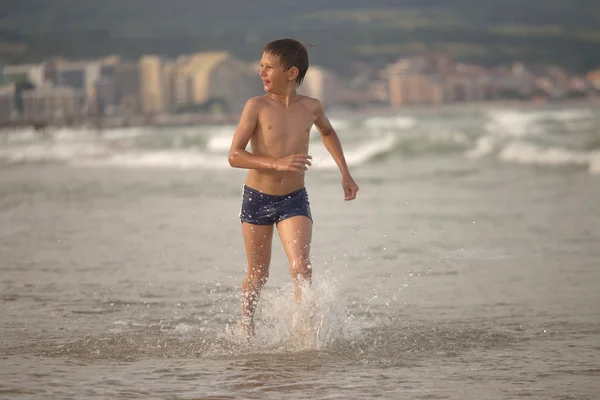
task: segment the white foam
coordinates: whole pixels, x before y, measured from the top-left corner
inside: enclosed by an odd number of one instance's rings
[[[580,121],[578,120],[593,118],[595,113],[590,109],[569,109],[565,110],[550,111],[543,114],[546,118],[561,121]]]
[[[536,121],[541,119],[543,115],[539,113],[525,113],[518,110],[491,110],[487,112],[490,119],[485,125],[484,128],[487,132],[498,135],[505,136],[521,137],[530,133],[533,125]]]
[[[104,147],[92,142],[68,143],[42,143],[33,143],[28,145],[9,148],[0,149],[0,159],[8,163],[46,162],[69,162],[75,160],[87,159],[107,156],[108,150]]]
[[[343,131],[349,129],[351,124],[349,120],[345,119],[333,118],[329,118],[330,123],[335,130],[339,131]]]
[[[385,117],[378,116],[376,117],[371,117],[367,118],[364,122],[364,126],[369,129],[380,130],[391,130],[395,131],[400,130],[406,130],[412,128],[417,124],[417,120],[412,117],[405,116]]]
[[[472,159],[481,158],[486,156],[490,154],[495,150],[497,145],[497,141],[494,137],[490,135],[485,135],[487,136],[482,136],[478,138],[474,147],[466,152],[466,156]]]
[[[522,141],[514,141],[507,144],[499,153],[499,157],[502,161],[521,163],[519,164],[542,165],[557,166],[566,165],[587,165],[590,161],[590,155],[588,152],[572,150],[558,147],[550,147],[546,148]]]
[[[128,139],[140,136],[150,131],[144,128],[132,128],[112,129],[101,131],[94,129],[83,128],[79,129],[71,128],[56,128],[43,131],[36,131],[33,129],[21,129],[7,132],[2,134],[1,142],[11,145],[16,145],[33,142],[40,146],[58,146],[62,145],[69,146],[77,145],[81,146],[83,142],[89,142],[105,140],[113,141],[120,139]]]
[[[386,136],[350,146],[345,151],[345,155],[346,161],[349,166],[353,166],[362,165],[374,157],[388,152],[393,149],[396,143],[396,138],[392,135]],[[328,169],[337,168],[336,163],[322,144],[314,144],[310,153],[313,157],[313,167]]]
[[[554,121],[563,122],[570,126],[594,117],[593,111],[589,109],[576,109],[556,110],[534,111],[523,111],[516,109],[495,109],[486,111],[490,120],[485,124],[485,130],[490,133],[505,136],[520,137],[531,134],[543,133],[540,129],[539,122],[544,121]]]
[[[31,141],[36,140],[40,137],[40,134],[33,129],[29,128],[30,129],[21,129],[4,132],[0,133],[0,143],[7,143],[12,144],[22,142],[27,142]]]
[[[128,139],[138,137],[150,132],[146,129],[142,128],[123,128],[121,129],[113,129],[104,131],[99,133],[93,132],[96,135],[104,139],[112,140],[123,139]]]
[[[113,166],[129,168],[154,168],[152,167],[167,168],[188,169],[195,168],[218,169],[226,169],[230,168],[226,157],[219,155],[215,155],[191,151],[157,151],[153,152],[130,152],[115,154],[109,157],[102,159],[76,160],[71,164],[79,166]]]
[[[216,152],[224,152],[229,151],[231,145],[234,132],[232,131],[224,131],[216,134],[210,137],[205,148],[209,151]]]

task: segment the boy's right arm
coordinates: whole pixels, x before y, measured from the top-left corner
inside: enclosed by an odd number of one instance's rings
[[[253,98],[248,100],[242,112],[238,126],[234,134],[228,157],[229,163],[232,167],[250,169],[270,169],[280,171],[305,171],[310,163],[310,156],[306,155],[291,155],[280,158],[254,155],[246,150],[247,145],[258,126],[259,118],[260,105],[261,100],[257,98]]]
[[[229,163],[232,167],[238,168],[257,169],[272,169],[274,160],[270,157],[263,157],[255,155],[245,150],[258,125],[258,118],[260,106],[260,100],[256,98],[251,98],[246,104],[243,110],[236,130],[233,137],[228,157]]]

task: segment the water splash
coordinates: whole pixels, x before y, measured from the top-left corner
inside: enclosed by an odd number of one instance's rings
[[[340,295],[338,282],[330,275],[317,279],[311,286],[305,285],[302,290],[303,295],[301,300],[297,302],[294,296],[294,290],[292,282],[274,290],[264,290],[255,317],[255,337],[248,341],[236,325],[226,327],[221,337],[233,344],[239,346],[241,351],[252,349],[253,352],[282,353],[325,349],[337,340],[347,337],[352,329],[350,316]]]

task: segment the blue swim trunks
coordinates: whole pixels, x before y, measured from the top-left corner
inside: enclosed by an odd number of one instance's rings
[[[271,225],[276,224],[286,219],[296,216],[305,216],[312,219],[308,197],[306,189],[302,188],[285,195],[274,195],[266,194],[244,185],[241,213],[240,214],[240,221],[256,225]]]

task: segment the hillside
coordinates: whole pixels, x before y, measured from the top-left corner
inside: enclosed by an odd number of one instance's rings
[[[55,55],[71,57],[89,57],[114,53],[133,58],[145,53],[155,53],[172,56],[188,52],[215,49],[227,49],[246,59],[255,59],[264,43],[277,37],[290,36],[315,45],[310,51],[315,62],[342,70],[353,61],[366,60],[380,65],[401,55],[428,51],[446,51],[458,59],[491,65],[519,60],[535,64],[558,64],[574,71],[581,72],[600,65],[600,2],[593,0],[372,0],[308,0],[250,1],[236,0],[116,0],[90,1],[66,0],[3,0],[0,22],[0,58],[4,63],[35,61]]]

